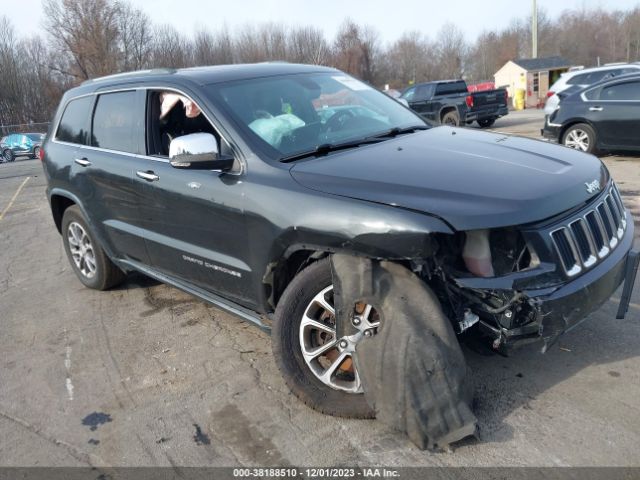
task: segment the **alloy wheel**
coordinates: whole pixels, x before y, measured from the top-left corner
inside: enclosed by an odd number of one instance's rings
[[[299,338],[301,350],[306,364],[314,375],[324,384],[334,389],[352,393],[362,393],[363,390],[356,366],[356,345],[366,338],[375,335],[380,324],[379,316],[371,306],[363,303],[356,303],[351,321],[357,333],[337,339],[333,290],[333,285],[325,288],[315,296],[307,306],[299,327]]]
[[[584,152],[588,151],[590,145],[590,141],[588,133],[583,130],[579,129],[572,129],[567,135],[564,142],[565,146],[579,150]]]
[[[69,247],[74,263],[83,276],[87,278],[93,278],[96,273],[96,263],[95,252],[91,240],[83,226],[76,222],[71,222],[68,227],[67,236]]]

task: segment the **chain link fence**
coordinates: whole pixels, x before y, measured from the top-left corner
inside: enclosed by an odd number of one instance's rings
[[[14,133],[47,133],[51,122],[32,122],[24,124],[4,125],[0,125],[0,136],[8,135]]]

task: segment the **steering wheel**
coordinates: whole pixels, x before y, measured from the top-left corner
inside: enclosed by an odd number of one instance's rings
[[[348,120],[355,117],[354,113],[349,110],[341,110],[330,117],[326,123],[326,132],[333,132],[341,129]]]

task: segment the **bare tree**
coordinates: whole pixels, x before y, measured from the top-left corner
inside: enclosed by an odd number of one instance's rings
[[[50,118],[64,90],[88,78],[123,71],[157,67],[179,67],[273,60],[332,65],[378,86],[387,83],[399,89],[413,82],[464,76],[470,81],[488,80],[508,60],[531,56],[531,19],[526,17],[515,18],[505,28],[484,31],[470,44],[461,30],[452,24],[444,25],[434,40],[418,32],[409,32],[387,45],[383,45],[376,29],[345,19],[334,38],[328,40],[320,29],[310,26],[291,26],[275,23],[247,25],[229,31],[225,26],[214,31],[202,29],[187,37],[170,25],[154,26],[147,15],[124,0],[43,0],[46,32],[42,37],[19,39],[8,17],[0,18],[0,124],[26,123]],[[541,9],[538,20],[540,56],[561,55],[574,65],[592,66],[598,63],[640,60],[640,6],[620,11],[584,7],[565,11],[553,20]]]
[[[292,30],[289,40],[289,60],[300,63],[319,64],[327,63],[329,59],[330,49],[322,31],[313,27],[297,27]]]
[[[233,63],[233,42],[226,27],[215,34],[205,30],[200,30],[195,33],[193,44],[193,60],[196,65],[212,65]]]
[[[343,23],[338,32],[334,41],[333,52],[333,62],[336,67],[361,78],[366,81],[371,82],[375,81],[376,68],[375,63],[380,52],[379,35],[376,30],[368,26],[362,27],[357,24],[351,19],[347,19]]]
[[[105,75],[118,70],[119,47],[118,42],[118,19],[121,7],[119,3],[107,0],[43,0],[46,27],[54,47],[66,53],[68,57],[66,65],[59,66],[51,65],[52,68],[64,69],[65,73],[80,79],[86,79],[96,76]]]
[[[22,96],[19,59],[18,52],[18,44],[13,26],[10,21],[5,15],[0,18],[0,65],[2,73],[0,76],[0,123],[5,124],[10,124],[22,120],[22,112],[20,111]]]
[[[150,66],[154,67],[177,68],[189,67],[193,65],[193,60],[190,53],[190,44],[186,37],[176,30],[173,26],[166,24],[155,28],[153,36],[153,42],[151,50],[151,59]]]
[[[379,65],[380,75],[384,82],[395,88],[403,88],[410,84],[438,78],[438,72],[436,47],[430,40],[419,32],[413,31],[404,34],[389,47],[380,57]]]
[[[440,30],[437,37],[436,44],[438,60],[438,66],[439,72],[443,78],[461,78],[465,72],[465,65],[467,58],[469,47],[463,33],[458,27],[450,23],[446,23]]]
[[[134,8],[129,3],[119,3],[120,7],[117,16],[118,42],[120,50],[120,61],[119,70],[137,70],[149,66],[149,60],[153,39],[153,32],[150,19],[147,14],[138,9]]]

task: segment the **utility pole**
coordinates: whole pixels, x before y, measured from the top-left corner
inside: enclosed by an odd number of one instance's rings
[[[533,0],[532,17],[532,58],[537,58],[538,54],[538,20],[537,1]]]

